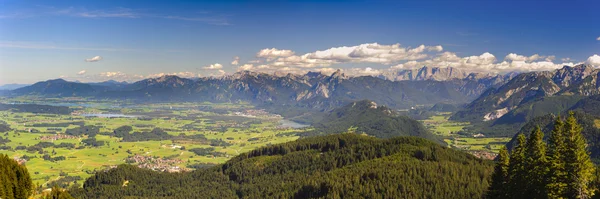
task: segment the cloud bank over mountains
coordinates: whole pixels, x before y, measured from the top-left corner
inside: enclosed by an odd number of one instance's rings
[[[348,64],[368,64],[373,66],[362,68],[346,68],[345,72],[349,75],[376,75],[383,71],[420,68],[424,66],[435,67],[452,67],[472,72],[502,73],[513,72],[524,72],[556,69],[568,65],[575,65],[580,63],[572,62],[570,58],[561,58],[562,62],[555,62],[557,56],[551,55],[522,55],[515,53],[510,53],[502,58],[488,52],[484,52],[480,55],[465,56],[463,57],[454,52],[444,51],[443,45],[431,46],[422,45],[415,47],[405,47],[400,44],[387,45],[375,43],[360,44],[362,45],[336,47],[298,55],[292,50],[269,48],[258,51],[256,58],[264,58],[262,65],[256,65],[252,63],[247,63],[239,67],[238,70],[250,70],[269,73],[276,72],[284,73],[288,72],[295,73],[303,73],[309,71],[330,71],[335,65]],[[592,55],[585,63],[600,66]]]
[[[144,78],[159,77],[163,75],[175,75],[188,78],[193,78],[211,76],[221,76],[240,71],[251,71],[284,75],[289,73],[298,74],[304,74],[310,71],[330,74],[340,69],[349,76],[362,76],[367,75],[376,76],[385,72],[419,68],[424,66],[445,68],[451,67],[470,72],[499,73],[540,71],[561,68],[566,65],[571,66],[579,64],[589,64],[600,68],[600,56],[596,54],[581,62],[576,62],[567,56],[559,59],[553,55],[524,55],[513,53],[503,56],[499,56],[486,52],[479,55],[461,56],[454,52],[444,50],[442,45],[421,45],[414,47],[392,44],[367,43],[358,45],[335,47],[301,54],[289,49],[267,48],[258,51],[254,57],[250,57],[245,61],[236,55],[230,65],[224,66],[218,63],[203,66],[196,72],[189,71],[151,74],[147,75],[133,74],[127,74],[119,72],[106,72],[95,74],[84,73],[70,78],[82,81],[103,81],[111,79],[119,81],[136,81]],[[94,62],[102,60],[101,56],[96,56],[85,61]],[[357,65],[367,65],[364,67],[354,67]]]

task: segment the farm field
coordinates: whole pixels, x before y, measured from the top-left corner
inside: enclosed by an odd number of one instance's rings
[[[451,136],[462,130],[465,126],[469,125],[469,123],[467,122],[453,122],[448,120],[448,119],[451,115],[451,113],[440,113],[437,115],[435,115],[431,117],[426,120],[422,120],[425,126],[429,129],[434,133],[438,135],[445,136]]]
[[[294,134],[308,129],[304,128],[291,128],[288,123],[301,127],[305,126],[288,121],[277,115],[270,114],[246,104],[174,103],[131,105],[126,102],[107,102],[87,101],[83,98],[65,102],[61,101],[56,105],[67,106],[73,111],[69,114],[34,113],[5,110],[0,111],[0,122],[8,125],[12,129],[0,134],[0,151],[25,163],[38,187],[44,189],[56,184],[63,186],[81,186],[84,180],[96,171],[110,168],[123,163],[129,163],[154,170],[169,171],[184,171],[222,163],[234,156],[267,145],[292,141],[299,138]],[[34,99],[19,99],[19,102],[10,101],[1,103],[19,103],[52,104],[52,99],[41,102]]]
[[[451,113],[439,113],[425,120],[421,120],[427,128],[436,134],[442,136],[449,147],[455,148],[469,152],[479,157],[488,158],[493,158],[506,143],[510,141],[511,138],[507,137],[501,137],[487,138],[482,135],[466,135],[460,133],[464,127],[469,126],[469,122],[457,122],[449,121],[448,119],[451,115]]]

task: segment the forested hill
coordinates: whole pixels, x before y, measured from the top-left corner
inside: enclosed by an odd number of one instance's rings
[[[421,138],[411,137],[399,137],[388,139],[381,139],[353,134],[339,134],[326,136],[306,138],[287,143],[265,147],[237,156],[224,164],[187,173],[161,173],[143,169],[128,165],[123,165],[105,172],[99,172],[87,179],[83,188],[72,190],[71,194],[77,198],[263,198],[462,198],[482,198],[489,184],[488,180],[492,172],[493,162],[476,158],[470,154],[447,148]]]
[[[380,138],[389,138],[399,136],[413,136],[425,138],[436,142],[440,144],[446,144],[426,129],[420,122],[405,116],[400,116],[394,111],[384,106],[378,106],[375,102],[368,100],[353,102],[342,107],[334,109],[320,122],[313,124],[314,131],[304,133],[303,135],[308,136],[332,134],[347,132],[352,132],[360,134],[364,133],[368,135]]]
[[[587,148],[590,153],[590,156],[595,163],[600,163],[600,129],[596,125],[596,121],[600,119],[596,116],[595,116],[582,111],[574,111],[573,115],[582,128],[582,134],[587,141]],[[548,139],[551,131],[554,127],[557,116],[552,114],[548,114],[543,116],[537,117],[533,119],[526,123],[518,133],[514,135],[512,140],[507,144],[507,149],[512,149],[516,142],[517,138],[519,134],[523,134],[528,137],[534,129],[539,126],[545,134],[544,139]],[[562,119],[566,119],[564,118],[569,114],[563,114]]]

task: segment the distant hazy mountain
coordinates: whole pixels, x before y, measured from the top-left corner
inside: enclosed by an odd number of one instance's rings
[[[312,125],[316,130],[307,134],[310,135],[315,135],[334,134],[348,132],[350,128],[356,133],[364,133],[375,137],[384,138],[389,138],[399,136],[413,136],[425,138],[439,143],[444,144],[442,141],[428,131],[420,122],[405,116],[399,116],[396,112],[385,106],[379,106],[374,101],[366,100],[361,100],[333,110],[321,121]]]
[[[5,84],[0,86],[0,90],[12,90],[24,87],[30,85],[28,84]]]
[[[88,83],[89,85],[96,86],[100,86],[107,87],[113,90],[121,89],[122,88],[128,85],[129,85],[129,83],[124,81],[123,82],[119,82],[114,80],[108,80],[108,81],[92,83]]]
[[[513,110],[517,109],[522,105],[532,102],[538,101],[544,97],[555,96],[588,96],[600,94],[600,82],[598,82],[600,69],[595,69],[589,65],[578,65],[573,67],[568,66],[552,71],[533,72],[520,74],[515,77],[505,84],[497,89],[493,88],[485,92],[478,98],[468,105],[466,109],[455,114],[451,119],[457,120],[474,121],[491,121],[499,118]]]
[[[16,89],[10,92],[13,95],[34,95],[57,96],[89,96],[102,91],[106,89],[103,87],[94,86],[87,84],[83,83],[69,82],[62,79],[53,79],[55,80],[50,80],[36,83],[32,85]]]

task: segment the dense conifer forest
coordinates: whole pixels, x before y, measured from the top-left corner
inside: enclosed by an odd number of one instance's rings
[[[292,142],[262,148],[237,156],[224,164],[187,173],[161,173],[139,168],[129,165],[123,165],[105,172],[99,172],[87,179],[82,188],[70,191],[75,198],[261,198],[478,198],[484,197],[494,165],[491,161],[482,160],[466,153],[447,148],[422,138],[410,137],[399,137],[388,139],[381,139],[354,134],[333,135],[307,138]]]
[[[487,198],[521,198],[525,199],[548,198],[576,198],[580,199],[598,197],[598,178],[594,175],[596,169],[590,158],[585,138],[582,133],[583,128],[578,122],[572,111],[565,121],[557,118],[548,139],[544,142],[544,134],[539,126],[532,131],[528,138],[522,133],[518,134],[516,143],[510,153],[505,149],[501,150],[495,167],[491,185],[487,194]]]
[[[0,154],[0,198],[5,199],[15,199],[26,198],[32,194],[33,184],[26,167],[18,164],[16,161],[10,158],[4,154]]]

